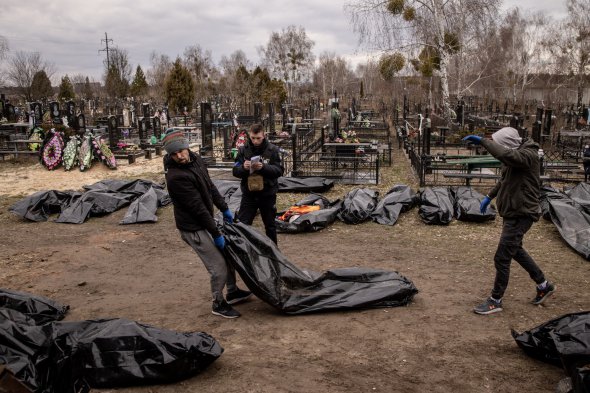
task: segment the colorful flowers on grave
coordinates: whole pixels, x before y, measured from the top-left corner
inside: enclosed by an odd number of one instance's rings
[[[96,155],[108,168],[113,169],[117,169],[117,164],[114,155],[108,146],[103,139],[99,136],[98,136],[94,138],[93,137],[92,142],[93,148]]]
[[[29,143],[28,146],[29,150],[33,151],[37,151],[40,147],[43,142],[44,136],[44,132],[42,128],[38,127],[36,127],[32,132],[28,139],[31,140],[35,140],[40,142],[38,143]]]
[[[78,158],[80,166],[80,170],[83,171],[90,168],[92,164],[93,155],[92,150],[92,134],[87,133],[83,138],[79,151]]]
[[[43,145],[41,157],[42,164],[49,170],[53,170],[62,163],[64,142],[61,133],[52,130],[48,136],[47,136],[45,144]]]
[[[345,143],[359,143],[359,140],[355,131],[353,130],[349,130],[351,131],[343,131],[342,134],[342,139],[343,139]]]
[[[79,162],[78,159],[78,155],[80,144],[80,139],[76,136],[71,136],[68,142],[65,147],[63,155],[64,169],[67,171],[71,170],[75,166],[77,166]]]

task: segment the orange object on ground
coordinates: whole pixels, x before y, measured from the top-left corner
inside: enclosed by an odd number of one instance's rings
[[[285,213],[278,218],[278,219],[283,221],[287,221],[294,215],[301,215],[314,211],[320,210],[320,206],[318,205],[304,205],[300,206],[293,206],[288,209]]]

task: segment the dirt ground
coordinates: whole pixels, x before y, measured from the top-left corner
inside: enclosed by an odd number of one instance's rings
[[[338,222],[328,229],[313,234],[279,235],[279,247],[292,262],[306,269],[320,271],[336,267],[363,266],[397,270],[412,280],[420,291],[408,307],[294,316],[283,316],[257,298],[237,307],[243,316],[233,321],[212,316],[208,274],[196,255],[181,240],[175,228],[171,205],[158,211],[158,223],[127,226],[118,225],[126,210],[79,225],[25,222],[7,212],[8,206],[23,196],[42,189],[74,189],[106,177],[163,179],[160,158],[111,171],[97,165],[88,172],[48,172],[37,164],[0,162],[0,286],[47,296],[72,306],[66,320],[123,317],[168,329],[206,332],[217,338],[226,351],[206,372],[177,384],[106,390],[102,392],[447,392],[553,392],[557,382],[564,377],[562,370],[527,357],[512,340],[509,329],[524,330],[565,313],[590,310],[590,264],[568,247],[550,222],[539,221],[525,238],[525,246],[559,288],[545,306],[530,305],[535,286],[524,271],[515,264],[501,314],[476,316],[471,309],[489,294],[494,274],[492,259],[501,229],[501,219],[481,225],[455,222],[445,227],[427,226],[420,221],[417,208],[403,215],[393,228],[369,222],[354,227]],[[396,183],[416,185],[404,155],[396,151],[394,167],[383,169],[384,181],[377,187],[383,192]],[[280,194],[279,207],[284,208],[303,196],[295,194]],[[341,197],[354,186],[338,186],[325,195],[332,199]]]

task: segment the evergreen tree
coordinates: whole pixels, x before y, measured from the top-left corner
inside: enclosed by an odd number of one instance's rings
[[[165,91],[169,108],[175,109],[178,114],[185,106],[190,109],[195,98],[195,90],[193,80],[189,70],[182,65],[180,58],[177,58],[165,82]]]
[[[58,99],[65,101],[70,100],[75,98],[75,95],[73,86],[67,74],[62,79],[60,84],[59,89]]]
[[[130,95],[134,97],[140,97],[146,94],[148,89],[148,84],[144,73],[140,65],[137,65],[136,72],[133,81],[130,88]]]
[[[39,100],[43,98],[48,98],[53,96],[53,90],[49,78],[44,70],[40,70],[34,74],[31,86],[31,98],[34,100]]]
[[[119,68],[114,64],[112,64],[108,72],[106,77],[105,84],[106,89],[109,96],[114,97],[122,98],[126,97],[129,89],[129,83],[122,75]]]

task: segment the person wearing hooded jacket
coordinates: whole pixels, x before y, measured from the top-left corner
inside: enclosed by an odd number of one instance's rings
[[[501,177],[495,186],[484,198],[480,206],[482,214],[486,211],[492,199],[496,198],[497,211],[503,219],[503,227],[498,246],[494,258],[496,273],[493,289],[489,298],[473,309],[475,313],[484,315],[502,311],[502,298],[508,285],[511,260],[516,260],[527,272],[537,285],[535,298],[531,300],[533,304],[541,304],[555,291],[556,286],[546,280],[544,274],[537,264],[522,246],[523,238],[534,222],[538,221],[541,212],[539,199],[540,195],[540,162],[538,153],[539,145],[531,139],[521,138],[517,130],[511,127],[505,127],[494,133],[491,140],[474,135],[467,136],[462,140],[476,144],[481,144],[488,152],[502,163]]]
[[[251,296],[251,292],[239,289],[236,284],[235,272],[227,263],[222,253],[225,246],[225,239],[220,231],[214,218],[214,205],[222,212],[225,221],[232,222],[233,218],[232,214],[223,198],[211,180],[204,162],[200,156],[190,150],[188,141],[182,132],[171,130],[163,139],[164,148],[167,153],[164,159],[165,178],[169,195],[173,203],[176,226],[180,233],[181,237],[199,256],[210,275],[210,281],[213,300],[212,313],[227,318],[235,318],[240,316],[239,312],[230,306],[243,301]],[[223,289],[227,284],[227,296],[223,297]]]
[[[278,190],[278,178],[283,175],[284,169],[282,165],[279,148],[269,142],[265,137],[263,126],[259,124],[253,124],[248,132],[248,140],[246,144],[239,148],[232,172],[234,176],[241,179],[242,198],[237,216],[238,220],[251,226],[258,210],[265,227],[266,235],[277,245],[277,235],[275,223],[276,213],[276,197]],[[255,156],[259,158],[254,161]]]
[[[585,178],[585,182],[588,182],[590,175],[590,145],[585,145],[583,153],[583,163]]]

